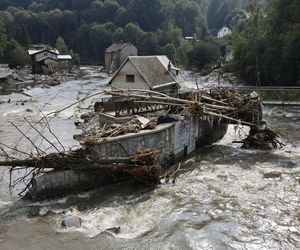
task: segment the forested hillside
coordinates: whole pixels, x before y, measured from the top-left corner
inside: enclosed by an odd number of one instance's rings
[[[290,47],[297,51],[299,36],[299,0],[268,0],[262,1],[254,0],[241,0],[95,0],[0,0],[0,51],[1,61],[13,64],[24,64],[26,60],[26,50],[31,44],[44,43],[64,49],[68,48],[78,61],[80,55],[81,63],[103,63],[104,51],[112,42],[128,41],[132,43],[139,49],[139,55],[166,54],[173,62],[186,67],[201,69],[220,61],[220,57],[225,55],[228,50],[234,48],[236,56],[234,62],[227,68],[236,72],[243,79],[250,83],[255,83],[259,81],[263,84],[284,81],[287,73],[289,82],[295,82],[299,77],[299,51],[291,52]],[[280,72],[276,67],[283,66],[268,65],[275,59],[284,59],[285,69],[289,71],[281,76],[268,77],[273,71]],[[227,26],[233,30],[233,35],[222,39],[216,39],[216,33],[222,26]],[[14,60],[10,55],[23,55]],[[184,37],[195,37],[187,42]],[[274,43],[275,47],[269,47],[269,43]],[[285,12],[279,13],[281,7]],[[257,3],[265,2],[263,6]],[[278,37],[279,32],[283,33]]]
[[[248,9],[248,16],[244,31],[233,36],[235,58],[232,70],[236,72],[241,78],[252,84],[273,85],[300,85],[300,0],[271,0],[265,5],[256,4],[253,0]]]
[[[47,43],[54,46],[57,38],[61,35],[68,47],[79,54],[83,62],[89,62],[100,63],[103,59],[103,50],[113,42],[128,41],[137,46],[141,55],[166,53],[174,60],[184,61],[185,56],[190,49],[183,45],[183,37],[188,36],[194,36],[198,39],[205,40],[209,33],[206,18],[206,10],[210,2],[206,0],[121,0],[38,0],[5,0],[0,2],[0,19],[4,26],[8,38],[14,38],[22,47],[27,47],[31,44],[41,43]],[[240,5],[234,0],[218,0],[218,5],[224,6],[225,2],[227,7],[224,13],[222,9],[213,14],[219,15],[221,11],[224,21],[219,18],[216,26],[212,20],[210,25],[219,29],[225,22],[225,17]],[[177,49],[179,54],[177,58]]]

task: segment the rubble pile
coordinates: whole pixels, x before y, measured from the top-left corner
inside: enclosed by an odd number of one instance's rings
[[[261,126],[259,127],[251,127],[249,134],[246,138],[239,142],[242,143],[242,148],[247,149],[251,149],[270,150],[280,148],[281,148],[286,145],[279,141],[278,136],[277,134],[270,129],[266,127],[266,123],[265,121],[261,121]]]
[[[134,118],[124,123],[107,123],[102,127],[96,126],[90,129],[83,133],[80,137],[80,141],[85,145],[93,145],[100,142],[105,138],[114,137],[130,133],[136,133],[142,130],[143,129],[154,129],[156,125],[156,119],[152,117],[151,119],[150,119],[143,117],[143,120],[146,120],[146,122],[141,123],[141,117],[137,117],[139,118]]]

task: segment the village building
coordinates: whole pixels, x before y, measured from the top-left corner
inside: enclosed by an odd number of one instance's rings
[[[217,37],[220,38],[224,37],[230,34],[231,34],[231,30],[227,27],[225,26],[221,28],[218,32]]]
[[[138,51],[136,47],[127,41],[126,43],[117,43],[113,44],[106,49],[105,52],[105,69],[110,73],[112,73],[116,71],[123,63],[129,56],[136,56],[138,55]]]
[[[30,54],[31,59],[32,69],[32,73],[37,74],[47,74],[52,73],[58,71],[70,71],[72,66],[71,61],[73,56],[69,55],[61,55],[58,50],[54,49],[53,49],[48,46],[40,45],[42,46],[34,46],[30,49],[28,51],[29,56]]]
[[[233,51],[228,51],[225,55],[225,62],[229,62],[229,61],[233,60],[234,55]]]
[[[180,69],[176,68],[171,62],[165,55],[160,55],[156,56],[129,56],[114,75],[109,82],[109,83],[113,89],[137,89],[150,90],[162,92],[168,94],[172,94],[177,93],[179,88],[180,88],[180,84],[184,82],[184,80],[180,73]]]
[[[186,36],[184,37],[185,41],[189,42],[196,41],[198,42],[199,41],[196,36]]]

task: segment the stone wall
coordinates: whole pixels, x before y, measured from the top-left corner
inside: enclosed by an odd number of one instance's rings
[[[189,118],[185,117],[175,123],[158,125],[155,130],[144,131],[134,134],[128,134],[112,138],[107,138],[107,141],[100,143],[92,148],[92,158],[113,157],[125,157],[129,155],[133,155],[137,150],[148,149],[155,149],[159,151],[161,155],[161,163],[163,167],[168,167],[172,165],[174,160],[178,160],[182,157],[187,155],[192,152],[198,147],[209,145],[222,138],[225,134],[227,129],[227,125],[218,122],[202,121],[197,117]],[[112,182],[113,180],[105,174],[105,171],[90,173],[92,172],[65,170],[67,171],[54,172],[48,173],[33,179],[33,183],[30,194],[34,200],[39,200],[51,197],[55,197],[107,184]]]
[[[63,195],[86,190],[109,182],[110,178],[103,173],[96,172],[89,172],[69,170],[60,171],[50,172],[46,174],[41,175],[35,178],[33,178],[32,185],[27,196],[28,196],[35,201],[40,200],[46,199],[52,197],[58,197]]]

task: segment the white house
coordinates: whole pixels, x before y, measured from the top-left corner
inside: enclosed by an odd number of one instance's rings
[[[129,56],[113,76],[109,82],[113,90],[117,88],[124,89],[141,89],[152,90],[162,92],[168,94],[177,93],[180,85],[184,80],[180,73],[179,69],[175,67],[167,57],[163,55],[156,56]]]
[[[225,26],[221,28],[218,32],[217,37],[220,38],[224,37],[230,34],[231,34],[231,30],[227,27]]]

